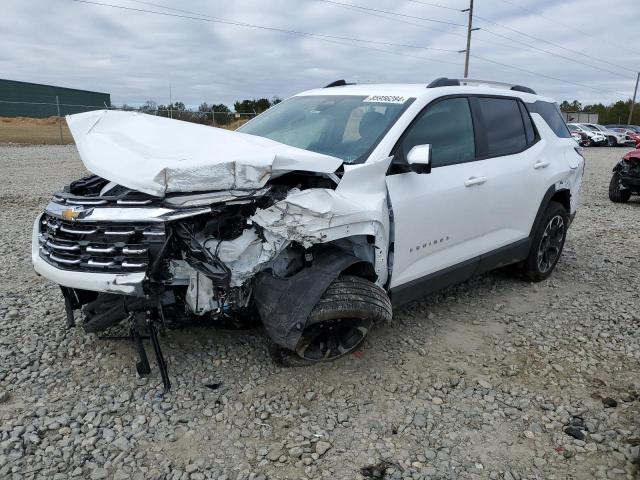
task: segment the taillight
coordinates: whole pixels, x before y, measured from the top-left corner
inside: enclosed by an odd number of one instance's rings
[[[580,146],[576,146],[578,147],[574,147],[575,151],[584,159],[584,148]]]

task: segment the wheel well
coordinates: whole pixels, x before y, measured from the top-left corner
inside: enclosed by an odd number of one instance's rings
[[[571,210],[570,206],[571,196],[570,190],[565,189],[555,192],[551,198],[551,201],[554,201],[563,205],[567,212],[569,213]]]
[[[377,281],[377,275],[374,266],[368,262],[362,261],[351,265],[341,272],[341,275],[352,275],[367,279],[373,282]]]

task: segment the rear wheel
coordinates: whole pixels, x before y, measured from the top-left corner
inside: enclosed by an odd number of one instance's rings
[[[556,265],[561,255],[565,240],[569,221],[568,214],[565,208],[560,204],[556,202],[551,202],[547,209],[535,234],[530,252],[524,264],[524,273],[527,279],[536,282],[544,280],[550,276]]]
[[[391,321],[392,307],[388,296],[383,289],[370,281],[359,277],[346,275],[339,277],[330,285],[312,311],[306,326],[294,350],[277,349],[275,353],[280,363],[291,366],[334,360],[355,351],[361,345],[374,323]]]
[[[617,146],[617,141],[615,137],[609,136],[607,140],[607,144],[609,147],[613,147]]]
[[[628,189],[621,189],[621,176],[618,172],[614,172],[610,182],[609,191],[609,197],[612,202],[619,203],[624,203],[628,202],[631,196],[631,191]]]

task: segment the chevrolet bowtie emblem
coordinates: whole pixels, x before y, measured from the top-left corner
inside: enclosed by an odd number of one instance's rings
[[[63,210],[61,215],[64,220],[68,220],[71,221],[76,219],[80,216],[81,210],[79,209],[72,208],[68,208]]]

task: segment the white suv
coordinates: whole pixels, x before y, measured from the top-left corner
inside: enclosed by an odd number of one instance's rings
[[[62,286],[69,326],[74,325],[74,310],[83,308],[85,330],[96,333],[123,321],[141,351],[140,374],[150,370],[139,335],[143,330],[152,337],[165,383],[169,383],[156,335],[158,327],[201,319],[221,322],[248,317],[259,318],[284,359],[311,361],[333,359],[357,348],[373,323],[390,320],[394,306],[503,265],[519,263],[526,278],[535,282],[548,278],[559,259],[571,219],[575,215],[584,162],[554,102],[525,87],[488,82],[440,78],[428,85],[352,85],[340,80],[326,87],[299,94],[268,110],[235,132],[132,112],[98,111],[69,116],[68,122],[84,164],[93,175],[74,182],[55,195],[33,228],[33,262],[37,272]]]

